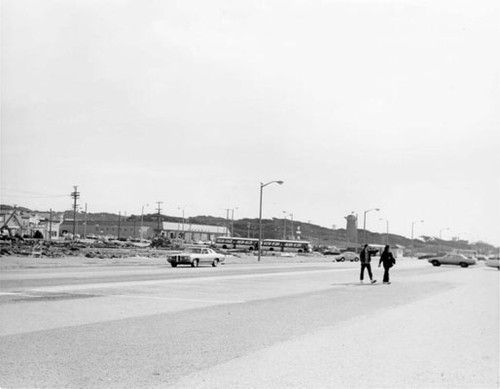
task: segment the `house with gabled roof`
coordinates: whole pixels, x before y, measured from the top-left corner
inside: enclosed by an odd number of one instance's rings
[[[35,213],[23,213],[15,210],[2,213],[0,213],[0,229],[3,235],[29,237],[33,237],[38,232],[46,239],[57,239],[59,232],[60,222],[56,220],[50,220],[39,214]]]
[[[6,213],[0,214],[0,229],[2,232],[7,231],[10,236],[18,236],[16,235],[22,236],[25,231],[25,227],[23,221],[22,216],[15,211],[10,211]]]

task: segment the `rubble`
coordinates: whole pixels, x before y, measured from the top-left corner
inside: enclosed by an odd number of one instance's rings
[[[89,258],[98,258],[102,259],[111,258],[143,257],[148,258],[157,258],[166,256],[167,250],[158,248],[146,247],[138,247],[131,244],[121,242],[85,241],[50,240],[34,239],[2,239],[0,242],[0,256],[12,256],[42,258],[57,258],[81,256]]]

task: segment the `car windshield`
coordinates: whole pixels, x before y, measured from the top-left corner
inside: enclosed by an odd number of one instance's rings
[[[202,248],[186,248],[184,251],[184,252],[191,253],[201,253]]]

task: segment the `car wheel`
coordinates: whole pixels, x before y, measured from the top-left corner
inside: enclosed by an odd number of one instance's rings
[[[173,268],[177,267],[177,263],[171,263],[171,265]]]
[[[217,267],[219,262],[219,261],[218,259],[214,259],[213,264],[212,262],[212,267]]]
[[[441,265],[439,261],[435,260],[434,260],[431,262],[433,266],[437,266],[436,267]]]
[[[341,262],[344,262],[345,260],[344,256],[343,258],[342,256],[340,259]]]
[[[191,265],[193,267],[198,267],[199,263],[199,260],[198,259],[194,259]]]
[[[353,260],[356,262],[360,261],[359,260],[359,258],[357,257]]]
[[[468,264],[463,262],[462,261],[459,265],[464,268],[468,267]]]

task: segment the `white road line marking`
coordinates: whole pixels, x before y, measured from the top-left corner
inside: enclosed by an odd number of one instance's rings
[[[98,283],[82,285],[69,285],[42,287],[30,289],[28,290],[39,292],[58,292],[71,290],[72,291],[95,289],[108,289],[132,286],[154,285],[163,284],[196,283],[209,281],[222,281],[232,279],[266,278],[273,277],[286,277],[304,274],[325,273],[333,273],[337,272],[359,270],[355,269],[333,269],[329,270],[296,271],[290,272],[254,274],[231,275],[209,276],[203,277],[183,278],[156,280],[133,281],[127,282],[116,282]]]

